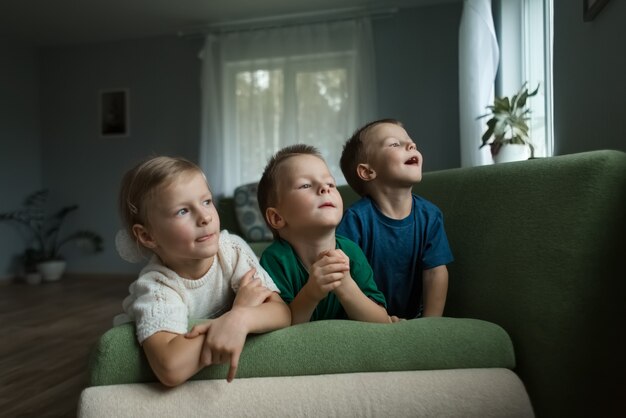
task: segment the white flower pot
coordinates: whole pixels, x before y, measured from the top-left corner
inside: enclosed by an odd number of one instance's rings
[[[500,163],[518,161],[528,160],[530,157],[530,150],[528,146],[523,144],[505,144],[500,148],[498,152],[493,158],[495,163]]]
[[[55,281],[61,278],[65,270],[66,266],[66,262],[62,260],[51,260],[38,263],[36,267],[41,274],[44,281]]]

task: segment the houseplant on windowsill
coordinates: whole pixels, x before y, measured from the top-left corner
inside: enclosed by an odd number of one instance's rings
[[[59,235],[62,225],[67,216],[78,209],[78,205],[72,205],[63,207],[51,217],[46,217],[45,206],[49,192],[45,190],[40,190],[27,197],[22,208],[12,212],[0,213],[0,221],[10,221],[27,230],[30,236],[29,247],[23,252],[22,261],[25,276],[36,283],[37,272],[47,281],[57,280],[62,276],[65,270],[65,261],[61,254],[61,250],[67,244],[72,243],[89,252],[99,252],[103,249],[102,245],[103,241],[99,235],[93,232],[85,230],[80,230],[64,236]]]
[[[476,118],[480,119],[491,116],[487,123],[487,131],[483,134],[480,148],[489,145],[494,162],[504,162],[534,158],[534,147],[529,135],[529,128],[528,124],[530,111],[526,106],[527,99],[538,94],[539,86],[530,93],[525,82],[521,89],[509,99],[509,97],[495,98],[493,105],[487,107],[491,112]]]

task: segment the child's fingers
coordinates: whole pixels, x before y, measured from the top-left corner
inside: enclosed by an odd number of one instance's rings
[[[321,273],[325,275],[335,273],[343,273],[350,270],[349,265],[346,264],[342,262],[336,262],[334,263],[326,265],[320,268]]]
[[[334,255],[345,261],[347,263],[349,263],[349,257],[340,249],[334,249],[332,253]]]
[[[330,254],[331,250],[325,250],[327,251],[323,251],[318,254],[317,260],[319,260],[326,256],[328,256]]]
[[[238,363],[240,356],[241,351],[235,351],[231,356],[230,366],[228,374],[227,379],[228,382],[232,382],[232,380],[234,380],[238,367]]]
[[[326,292],[330,292],[334,290],[340,286],[341,284],[341,280],[337,280],[330,282],[322,286],[322,289]]]
[[[195,325],[189,332],[185,334],[185,338],[194,338],[202,334],[206,334],[208,331],[210,327],[211,322],[210,320],[206,322],[203,322],[205,323]]]
[[[205,342],[205,346],[204,346],[202,351],[200,360],[202,365],[207,366],[212,364],[213,359],[214,361],[211,349],[207,346]]]
[[[349,262],[346,258],[336,255],[334,256],[326,256],[314,263],[314,267],[315,266],[322,268],[333,265],[339,265],[345,268],[349,269]]]
[[[249,284],[253,279],[254,275],[256,274],[256,270],[255,268],[251,268],[242,278],[240,282],[240,286],[245,286]]]

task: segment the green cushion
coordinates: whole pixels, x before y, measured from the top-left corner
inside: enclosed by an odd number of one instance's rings
[[[343,320],[318,321],[289,327],[269,333],[249,337],[240,360],[237,378],[273,376],[316,375],[338,373],[495,367],[512,369],[515,365],[513,346],[507,333],[497,325],[482,320],[451,318],[426,318],[391,324],[377,324]],[[111,329],[103,335],[92,353],[90,364],[90,386],[152,382],[157,380],[150,368],[143,352],[136,341],[133,324],[126,324]],[[217,365],[205,368],[195,375],[191,380],[214,379],[226,379],[228,365]]]

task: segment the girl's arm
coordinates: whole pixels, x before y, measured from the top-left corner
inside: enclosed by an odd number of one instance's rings
[[[170,387],[176,386],[184,382],[196,373],[203,367],[200,362],[200,355],[204,340],[201,336],[191,339],[186,337],[182,334],[177,334],[164,331],[160,331],[147,338],[143,343],[143,348],[149,363],[153,371],[161,383]]]
[[[220,317],[195,326],[189,333],[183,335],[163,331],[155,333],[143,342],[143,347],[150,365],[156,376],[164,385],[172,387],[183,383],[204,367],[213,364],[230,363],[230,368],[227,380],[231,382],[235,375],[239,359],[248,333],[262,333],[288,326],[291,320],[289,309],[279,296],[274,293],[269,297],[267,301],[256,307],[236,307]]]
[[[195,326],[185,337],[194,340],[202,334],[206,335],[199,354],[200,367],[216,364],[230,363],[227,381],[232,381],[235,377],[239,359],[245,343],[246,336],[250,333],[263,333],[289,326],[291,322],[291,315],[288,307],[277,294],[273,293],[265,302],[257,306],[234,306],[231,310],[220,317]]]

